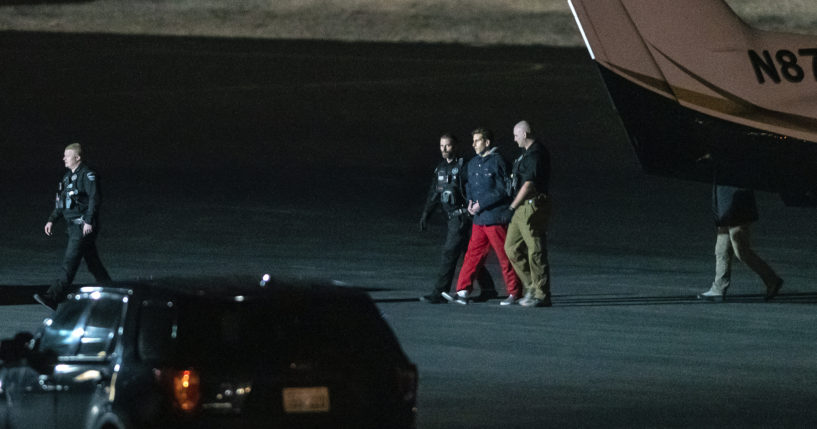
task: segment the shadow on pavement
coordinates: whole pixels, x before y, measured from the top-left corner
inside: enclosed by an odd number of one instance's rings
[[[764,294],[742,294],[738,295],[730,294],[721,302],[706,301],[698,299],[696,295],[666,296],[628,296],[604,298],[576,298],[553,296],[553,306],[625,306],[648,305],[681,305],[704,304],[714,305],[719,304],[740,304],[765,303]],[[789,294],[780,294],[768,303],[786,303],[809,304],[817,303],[817,293],[791,293]]]
[[[553,307],[579,307],[628,306],[667,305],[693,305],[700,304],[704,305],[731,304],[750,304],[765,303],[763,294],[744,294],[742,295],[730,295],[722,302],[705,301],[698,298],[694,295],[668,296],[627,296],[603,298],[595,297],[583,297],[553,296]],[[817,293],[792,293],[779,295],[768,304],[776,303],[797,304],[817,304]],[[400,303],[419,302],[418,298],[378,298],[373,300],[377,303]],[[472,303],[468,305],[494,304],[494,301],[486,303]]]
[[[49,285],[0,285],[0,306],[38,304],[33,298],[33,295],[37,293],[43,293],[48,289]],[[343,287],[358,289],[367,292],[377,292],[387,290],[382,288],[362,287],[347,285],[343,285]],[[405,301],[417,301],[416,297],[415,299],[385,300],[386,302]],[[377,302],[385,302],[382,300],[374,300]]]
[[[20,285],[0,285],[0,306],[11,305],[21,305],[36,304],[32,296],[36,293],[42,293],[49,289],[47,285],[24,286]]]
[[[372,300],[376,303],[402,303],[415,302],[420,303],[419,299],[415,297],[412,298],[386,298],[374,299]]]

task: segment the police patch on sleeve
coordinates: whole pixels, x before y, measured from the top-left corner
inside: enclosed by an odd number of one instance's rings
[[[91,172],[90,172],[86,175],[89,181],[95,181],[95,173]]]

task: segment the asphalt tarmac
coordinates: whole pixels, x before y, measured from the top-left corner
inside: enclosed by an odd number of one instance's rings
[[[817,231],[814,209],[785,208],[775,195],[758,194],[761,221],[752,229],[755,248],[786,280],[781,296],[770,303],[762,302],[763,285],[746,267],[736,263],[729,300],[721,304],[701,303],[694,297],[712,281],[714,233],[709,205],[711,185],[643,175],[584,49],[382,44],[40,34],[1,32],[0,111],[2,218],[0,233],[0,336],[33,329],[48,314],[27,298],[54,278],[66,242],[61,230],[49,239],[42,232],[62,170],[61,153],[67,142],[82,141],[87,162],[96,168],[104,186],[103,225],[97,245],[110,274],[119,279],[156,276],[267,272],[282,276],[329,279],[370,290],[420,372],[419,428],[642,427],[811,427],[817,424],[817,327],[814,323]],[[555,205],[549,239],[555,305],[549,309],[503,308],[496,302],[466,306],[421,304],[415,299],[431,290],[445,226],[439,216],[425,234],[417,231],[419,213],[437,160],[439,135],[449,130],[467,141],[473,127],[492,127],[503,154],[513,156],[512,127],[520,118],[531,121],[547,143],[553,157],[552,196]],[[83,266],[76,280],[84,284],[93,280]],[[502,287],[495,260],[489,259],[489,269]]]

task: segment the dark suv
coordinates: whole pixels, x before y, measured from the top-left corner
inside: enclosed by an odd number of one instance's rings
[[[356,289],[320,284],[232,278],[228,279],[175,279],[86,287],[64,301],[33,337],[24,333],[2,343],[0,383],[4,404],[0,404],[0,417],[8,428],[29,428],[256,427],[365,427],[388,428],[415,427],[417,369],[406,357],[394,335],[367,294]]]

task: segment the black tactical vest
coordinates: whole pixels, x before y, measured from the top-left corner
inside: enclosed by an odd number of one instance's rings
[[[440,196],[440,202],[445,206],[452,208],[457,208],[464,205],[465,201],[462,183],[462,169],[464,161],[461,157],[456,162],[438,166],[435,172],[437,178],[436,187],[436,191]]]

